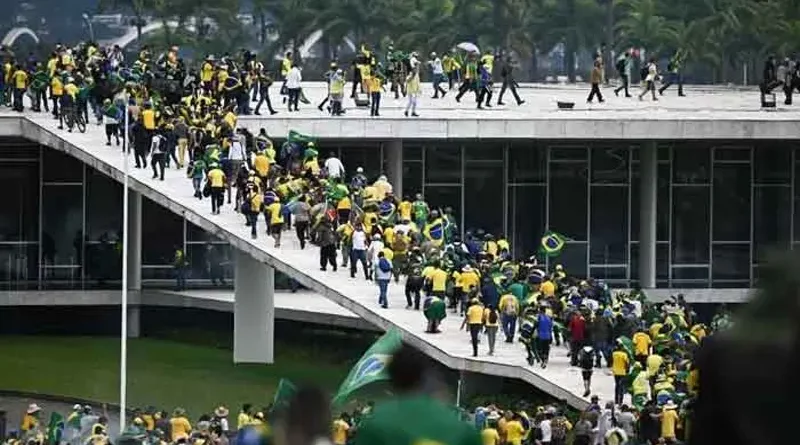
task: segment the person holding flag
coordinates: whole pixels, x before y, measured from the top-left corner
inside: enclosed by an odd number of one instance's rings
[[[332,401],[333,406],[341,406],[359,389],[376,382],[388,380],[387,366],[391,360],[392,354],[401,347],[402,339],[400,332],[392,328],[383,335],[370,347],[353,367],[339,388]]]

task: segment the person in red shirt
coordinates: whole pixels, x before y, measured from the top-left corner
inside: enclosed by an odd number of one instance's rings
[[[586,335],[586,321],[584,315],[580,312],[576,312],[569,320],[568,328],[570,332],[570,360],[571,366],[578,366],[578,353],[585,343]]]

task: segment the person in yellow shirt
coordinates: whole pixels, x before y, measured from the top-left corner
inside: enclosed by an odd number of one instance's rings
[[[243,404],[241,409],[237,417],[237,429],[241,429],[250,424],[251,422],[251,410],[252,408],[250,404]]]
[[[462,331],[468,325],[473,352],[473,357],[478,357],[478,349],[479,335],[483,327],[484,313],[484,309],[481,305],[478,299],[472,299],[468,308],[463,322],[461,326]]]
[[[632,340],[634,347],[635,360],[640,363],[645,367],[647,363],[647,358],[650,353],[650,349],[652,342],[651,338],[644,329],[641,329],[633,335]]]
[[[489,350],[488,355],[492,356],[494,352],[497,332],[499,328],[500,316],[496,308],[489,305],[484,311],[484,320],[483,320],[487,337]]]
[[[615,404],[619,406],[622,404],[624,395],[626,391],[626,384],[627,376],[629,371],[630,363],[628,355],[620,344],[617,345],[612,353],[612,373],[614,377],[615,385]]]
[[[399,216],[399,220],[402,221],[406,220],[411,221],[412,203],[409,196],[405,196],[403,200],[399,204],[397,209]]]
[[[379,110],[381,98],[382,85],[383,81],[380,75],[373,75],[366,80],[368,87],[370,95],[370,116],[379,116]]]
[[[186,412],[181,408],[176,408],[172,416],[169,421],[170,422],[171,440],[174,443],[181,439],[187,439],[192,431],[192,427],[186,416]]]
[[[269,215],[269,232],[275,240],[274,246],[277,248],[280,247],[281,234],[283,230],[284,219],[282,212],[282,206],[280,201],[277,199],[265,207],[266,208],[265,212]]]
[[[52,103],[52,110],[54,118],[59,118],[59,107],[63,93],[64,85],[60,77],[58,76],[52,76],[50,83],[50,95]]]
[[[506,343],[512,343],[516,330],[516,326],[519,308],[519,303],[516,297],[511,293],[507,293],[501,296],[498,307],[501,315],[501,320]]]
[[[490,420],[485,428],[481,431],[481,435],[482,445],[500,445],[500,436],[498,430],[495,428],[496,422],[492,420]]]
[[[219,164],[215,162],[211,162],[209,165],[209,170],[206,175],[208,183],[207,186],[210,187],[210,194],[212,209],[212,214],[219,214],[221,206],[224,201],[224,196],[226,177]]]
[[[40,422],[40,416],[41,408],[37,404],[33,403],[34,404],[30,404],[23,418],[20,428],[21,432],[26,433],[30,431],[34,430],[39,426]]]
[[[27,72],[18,64],[17,64],[11,77],[13,88],[13,104],[12,106],[14,110],[20,112],[24,111],[23,97],[28,85],[28,81],[29,77]]]
[[[423,270],[423,277],[429,282],[428,286],[430,290],[430,295],[432,295],[444,299],[445,295],[448,276],[447,272],[440,268],[438,262],[435,263]]]
[[[539,289],[543,296],[547,298],[554,296],[555,292],[555,286],[553,282],[547,279],[541,283]]]
[[[151,103],[147,102],[144,105],[144,109],[140,115],[142,122],[142,124],[147,131],[151,133],[155,131],[156,127],[156,115]]]
[[[259,151],[256,155],[253,160],[253,167],[262,183],[266,185],[270,169],[270,162],[264,151]]]
[[[347,420],[347,416],[344,414],[339,418],[334,421],[332,427],[332,436],[331,438],[334,445],[346,445],[350,426]]]
[[[677,412],[678,407],[672,400],[668,400],[664,406],[662,411],[659,415],[661,422],[661,431],[660,438],[664,440],[665,443],[669,444],[676,443],[676,431],[679,420],[679,416]]]
[[[245,196],[244,212],[248,219],[248,223],[251,227],[251,235],[252,239],[257,239],[257,224],[258,218],[262,211],[263,205],[263,196],[256,185],[249,186]]]
[[[519,414],[513,414],[512,420],[508,420],[505,424],[505,433],[506,443],[509,445],[521,445],[523,438],[525,434],[525,430],[520,419],[521,418]]]

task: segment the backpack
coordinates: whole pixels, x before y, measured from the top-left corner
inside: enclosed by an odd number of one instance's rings
[[[379,269],[383,272],[390,272],[392,269],[392,267],[388,260],[384,257],[380,259],[378,265]]]
[[[498,315],[496,310],[492,308],[489,313],[487,319],[490,324],[496,324],[498,320]]]
[[[588,352],[582,348],[579,352],[579,364],[582,369],[589,370],[593,368],[594,359],[594,355],[593,351]]]

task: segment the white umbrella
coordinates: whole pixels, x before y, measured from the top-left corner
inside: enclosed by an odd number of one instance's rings
[[[458,48],[470,53],[478,53],[479,55],[480,51],[479,48],[474,43],[468,42],[462,42],[457,45],[457,49]]]

